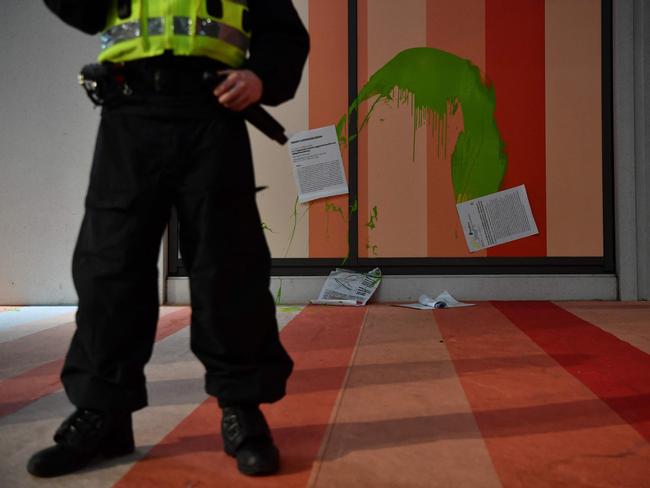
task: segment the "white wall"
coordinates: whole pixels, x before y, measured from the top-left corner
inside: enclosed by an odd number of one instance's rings
[[[260,186],[269,186],[267,190],[257,194],[257,202],[262,220],[273,230],[264,232],[273,258],[290,257],[300,257],[304,258],[309,256],[309,215],[304,213],[307,206],[298,205],[299,216],[305,214],[296,227],[291,246],[287,247],[293,226],[292,214],[297,194],[286,144],[282,146],[271,140],[254,128],[249,128],[255,166],[256,184]],[[290,134],[308,129],[308,67],[305,66],[301,83],[293,100],[278,107],[267,107],[268,111],[285,127],[286,133]],[[305,26],[308,26],[308,0],[292,0]]]
[[[0,31],[0,64],[2,71],[0,75],[0,304],[68,304],[77,301],[71,278],[71,256],[82,215],[83,204],[99,112],[94,111],[76,81],[76,75],[81,65],[92,61],[97,52],[97,40],[75,31],[58,21],[39,0],[3,0],[3,22]]]
[[[98,40],[70,28],[49,12],[41,0],[3,0],[5,21],[0,32],[0,60],[2,68],[0,85],[0,304],[71,304],[77,301],[71,278],[71,256],[83,213],[83,204],[99,115],[76,82],[76,74],[82,65],[93,61],[98,51]],[[286,150],[251,128],[259,185],[269,185],[270,189],[260,195],[259,203],[264,217],[273,224],[274,234],[267,235],[276,255],[282,255],[290,228],[295,192]],[[307,129],[307,86],[306,75],[294,102],[271,110],[290,132]],[[307,219],[302,219],[290,255],[307,256]],[[307,25],[307,0],[296,0],[295,4]]]

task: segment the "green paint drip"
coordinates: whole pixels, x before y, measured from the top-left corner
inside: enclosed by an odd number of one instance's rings
[[[298,312],[302,311],[304,307],[300,306],[281,306],[277,308],[279,312],[288,313]]]
[[[281,278],[279,280],[279,285],[278,289],[276,293],[275,300],[275,305],[277,306],[281,304],[282,296],[282,286],[283,282]]]
[[[483,82],[478,68],[468,60],[443,51],[431,48],[413,48],[401,52],[373,75],[350,106],[347,113],[338,122],[337,129],[340,142],[346,144],[355,138],[358,134],[345,134],[349,115],[359,108],[360,103],[375,97],[367,115],[359,126],[359,132],[365,127],[379,100],[396,101],[397,105],[410,103],[412,108],[414,131],[421,127],[430,114],[432,121],[431,125],[439,147],[446,153],[447,115],[449,104],[454,114],[462,105],[464,129],[459,135],[452,154],[452,179],[456,201],[461,202],[498,191],[507,167],[507,156],[494,118],[495,100],[494,90]],[[415,152],[415,136],[412,143]]]
[[[340,214],[341,218],[345,221],[346,219],[343,213],[343,211],[342,207],[336,205],[328,201],[326,202],[325,203],[325,212],[332,212]]]
[[[294,239],[299,219],[298,214],[298,206],[299,198],[300,197],[296,196],[292,213],[290,217],[292,221],[292,227],[287,245],[285,251],[283,258],[287,257]]]
[[[355,199],[355,200],[349,208],[349,213],[350,217],[355,213],[358,211],[358,200]]]
[[[330,235],[329,232],[329,213],[337,213],[340,215],[344,222],[346,222],[346,218],[343,213],[343,208],[332,203],[326,200],[325,204],[326,226],[326,237],[328,240]]]
[[[375,229],[376,227],[376,222],[378,219],[378,209],[375,205],[372,209],[369,220],[365,225],[370,229]]]
[[[378,206],[373,206],[370,214],[369,221],[364,225],[369,228],[369,232],[375,229],[378,218]],[[377,256],[378,254],[378,245],[371,243],[369,239],[366,245],[366,249],[374,255]]]

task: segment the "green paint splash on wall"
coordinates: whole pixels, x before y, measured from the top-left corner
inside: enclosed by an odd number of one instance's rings
[[[366,125],[377,103],[382,100],[393,101],[395,92],[398,104],[410,101],[413,113],[413,131],[422,126],[428,114],[432,113],[434,135],[438,138],[438,147],[445,145],[446,135],[448,104],[452,105],[452,114],[462,105],[464,129],[459,135],[451,157],[452,179],[456,201],[461,202],[498,191],[507,167],[507,156],[494,117],[495,102],[494,89],[483,82],[478,68],[469,61],[447,52],[431,48],[413,48],[401,52],[373,75],[350,106],[347,113],[338,121],[337,128],[340,142],[344,144],[355,138],[357,134],[345,135],[349,115],[358,108],[361,103],[374,97],[367,115],[359,125],[359,132]]]
[[[373,206],[368,223],[364,224],[370,229],[375,229],[376,227],[376,222],[378,219],[378,210],[377,206]]]
[[[329,217],[330,213],[338,213],[345,223],[346,219],[343,213],[343,208],[334,204],[329,201],[326,201],[324,211],[325,209],[326,221],[326,237],[328,240],[330,236],[329,231]]]
[[[343,208],[332,203],[326,200],[325,205],[325,211],[326,213],[331,212],[338,213],[344,221],[346,220],[344,215],[343,212]]]
[[[374,244],[370,241],[370,232],[374,230],[376,227],[378,219],[378,207],[374,205],[370,213],[369,220],[365,225],[369,230],[369,236],[368,234],[369,239],[366,245],[366,250],[373,255],[376,256],[378,255],[378,245]]]

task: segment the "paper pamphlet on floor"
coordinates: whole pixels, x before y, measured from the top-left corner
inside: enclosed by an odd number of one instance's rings
[[[524,184],[516,187],[457,204],[457,209],[470,253],[539,233],[530,206]]]
[[[419,298],[418,303],[404,304],[395,304],[395,306],[424,310],[463,307],[473,306],[474,304],[460,302],[458,301],[446,291],[443,292],[435,298],[432,298],[425,294],[421,295]]]
[[[360,273],[338,268],[331,272],[326,281],[317,300],[310,300],[314,304],[336,305],[359,306],[365,305],[376,290],[381,282],[382,278],[381,271],[376,268],[367,273]]]
[[[349,193],[335,126],[331,125],[325,127],[296,133],[290,137],[288,147],[291,160],[293,164],[293,174],[298,190],[298,198],[301,203],[325,197]]]

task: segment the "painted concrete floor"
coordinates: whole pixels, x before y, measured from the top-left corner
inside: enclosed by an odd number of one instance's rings
[[[471,308],[422,311],[379,305],[357,308],[333,307],[280,307],[278,314],[282,340],[296,363],[285,400],[263,407],[282,453],[282,470],[277,476],[255,479],[241,476],[223,450],[218,430],[219,416],[217,404],[203,393],[201,367],[189,350],[189,308],[162,307],[154,356],[147,369],[150,406],[134,415],[137,451],[132,455],[58,479],[38,480],[25,473],[24,466],[31,453],[51,443],[53,431],[71,410],[57,379],[74,324],[74,307],[0,307],[0,487],[108,487],[416,487],[650,487],[650,305],[646,302],[482,302]]]

